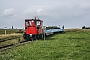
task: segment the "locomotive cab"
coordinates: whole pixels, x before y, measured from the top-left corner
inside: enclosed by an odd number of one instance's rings
[[[42,35],[42,27],[43,21],[35,18],[36,19],[25,19],[25,28],[23,36],[25,40],[26,39],[28,40],[35,39],[39,39]]]

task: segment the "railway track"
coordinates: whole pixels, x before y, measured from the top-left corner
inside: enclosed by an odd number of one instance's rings
[[[21,38],[19,37],[12,37],[12,38],[0,39],[0,43],[6,41],[18,38]]]
[[[13,37],[2,39],[0,39],[0,51],[1,51],[12,48],[12,47],[17,46],[15,47],[26,44],[27,43],[35,41],[33,40],[24,40],[22,36],[16,36],[18,37]],[[16,43],[8,43],[11,42],[13,39],[17,41]],[[23,39],[20,39],[21,38]],[[10,42],[7,42],[8,41]],[[3,45],[3,43],[4,43],[4,44]]]
[[[15,39],[19,42],[15,44],[13,44],[13,43],[2,46],[0,46],[0,51],[1,51],[12,48],[14,46],[18,46],[31,42],[31,40],[21,40],[20,37],[12,37],[14,38],[9,38],[2,40],[0,40],[0,43],[7,41],[12,41],[12,39]],[[54,35],[52,34],[48,36]],[[47,35],[46,37],[48,37]],[[33,43],[33,40],[32,41]]]
[[[19,36],[15,37],[12,37],[4,39],[0,39],[0,51],[1,51],[12,48],[13,46],[17,46],[27,43],[32,41],[27,41],[22,39],[21,41],[20,37],[21,39],[21,36],[17,37]],[[14,42],[15,39],[17,41]],[[11,42],[13,41],[14,43]],[[8,43],[8,41],[9,41],[9,42]]]
[[[2,49],[15,45],[13,44],[8,44],[10,45],[1,46],[0,49]]]
[[[3,51],[11,48],[15,46],[15,47],[26,44],[27,43],[32,42],[30,41],[22,41],[16,44],[9,44],[4,46],[0,46],[0,51]]]

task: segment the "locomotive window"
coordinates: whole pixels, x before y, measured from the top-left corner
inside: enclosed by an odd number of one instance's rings
[[[27,21],[26,24],[27,25],[29,25]]]
[[[37,21],[37,25],[40,25],[40,21]]]
[[[31,21],[30,21],[26,22],[27,27],[29,25],[31,25]]]

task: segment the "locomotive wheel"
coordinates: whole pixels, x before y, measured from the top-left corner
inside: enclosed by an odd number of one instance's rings
[[[40,35],[38,33],[36,37],[37,39],[38,41],[40,39]]]
[[[33,40],[36,40],[36,34],[33,38]]]
[[[37,38],[39,40],[40,39],[39,36],[39,34]]]

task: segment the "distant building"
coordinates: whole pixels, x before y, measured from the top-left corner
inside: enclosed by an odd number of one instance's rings
[[[13,25],[12,28],[13,30]]]

